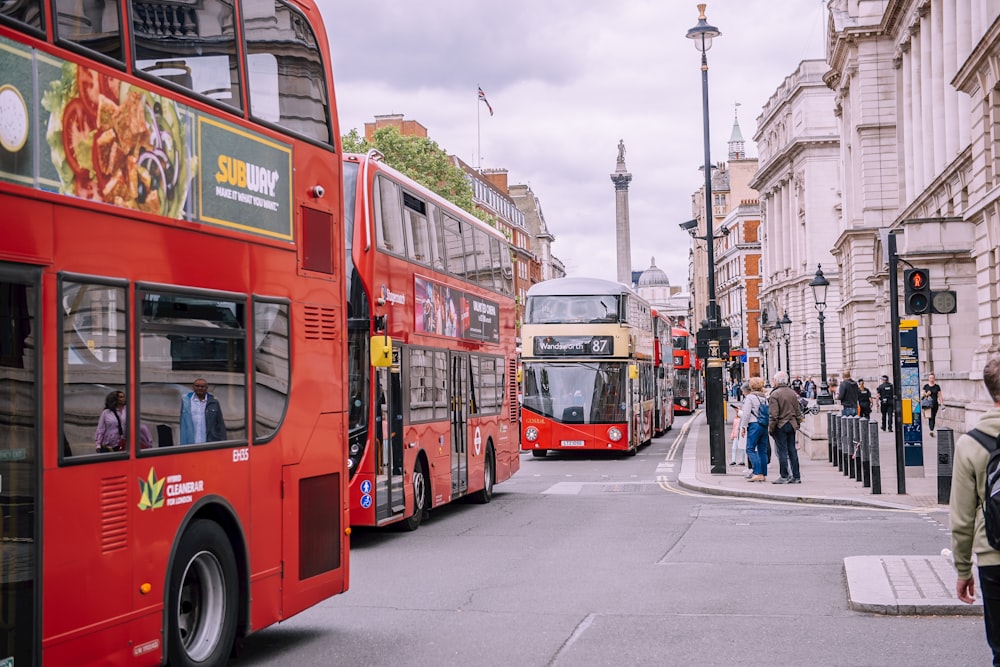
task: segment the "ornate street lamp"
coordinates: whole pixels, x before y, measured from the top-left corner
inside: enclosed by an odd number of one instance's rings
[[[769,345],[771,341],[768,334],[768,329],[764,327],[764,332],[761,342],[764,355],[763,364],[763,377],[768,379],[768,357]]]
[[[713,220],[711,183],[712,171],[711,167],[708,98],[708,77],[707,52],[711,47],[713,39],[722,34],[716,27],[708,24],[705,13],[706,4],[698,4],[699,16],[698,23],[686,32],[686,37],[693,41],[696,49],[701,53],[704,149],[704,163],[705,185],[704,197],[707,247],[708,285],[707,326],[709,330],[709,355],[706,365],[706,413],[709,429],[711,474],[727,474],[727,462],[723,412],[724,391],[722,374],[723,362],[720,351],[721,325],[716,297]]]
[[[788,315],[787,310],[785,310],[782,318],[778,320],[778,322],[785,344],[785,369],[791,378],[790,367],[790,356],[789,352],[791,333],[791,326],[792,322]]]
[[[830,393],[827,378],[826,344],[825,337],[825,318],[824,311],[826,307],[827,292],[830,283],[825,277],[821,269],[821,264],[818,264],[818,269],[813,279],[809,284],[812,290],[816,309],[818,313],[820,337],[821,384],[817,399],[818,405],[833,405],[833,399]]]

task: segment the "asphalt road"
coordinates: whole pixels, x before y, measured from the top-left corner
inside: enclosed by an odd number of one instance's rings
[[[716,665],[906,666],[990,664],[981,617],[891,617],[852,612],[847,606],[843,558],[856,555],[938,553],[949,541],[939,513],[830,507],[699,495],[678,488],[675,481],[681,456],[674,443],[678,427],[631,458],[607,455],[525,456],[516,477],[496,487],[494,502],[485,506],[461,503],[435,511],[415,533],[357,530],[352,537],[351,590],[250,638],[235,665],[465,666]]]

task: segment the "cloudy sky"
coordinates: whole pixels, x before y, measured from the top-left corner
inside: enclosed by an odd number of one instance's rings
[[[615,191],[609,175],[615,170],[619,139],[625,141],[627,168],[633,176],[629,192],[632,269],[645,270],[653,256],[675,286],[686,284],[689,238],[677,225],[692,218],[691,196],[703,183],[703,138],[700,55],[684,34],[698,22],[697,2],[682,0],[506,0],[497,3],[470,0],[318,0],[330,39],[341,128],[343,134],[383,114],[401,114],[424,125],[438,145],[476,167],[508,169],[510,183],[528,183],[540,200],[549,230],[556,238],[553,250],[572,276],[616,278]],[[708,54],[711,150],[713,162],[725,160],[736,110],[750,157],[758,154],[753,139],[763,105],[803,59],[823,58],[824,0],[716,0],[707,6],[707,21],[721,31]],[[476,95],[480,85],[496,113],[491,117]]]

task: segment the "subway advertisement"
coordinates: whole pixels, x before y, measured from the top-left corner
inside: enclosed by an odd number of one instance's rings
[[[289,241],[293,239],[291,146],[225,121],[83,65],[67,62],[0,36],[0,180],[152,214],[218,226]]]

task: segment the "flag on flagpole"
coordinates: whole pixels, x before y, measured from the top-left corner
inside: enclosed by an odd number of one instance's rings
[[[478,86],[478,99],[486,104],[491,117],[494,113],[492,107],[487,99],[485,94],[482,88]]]

